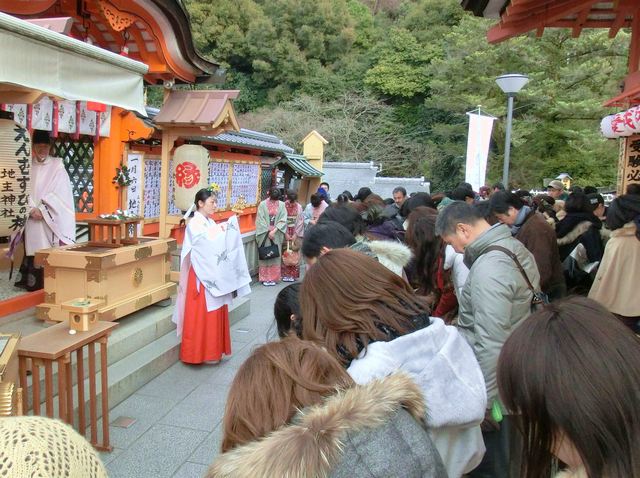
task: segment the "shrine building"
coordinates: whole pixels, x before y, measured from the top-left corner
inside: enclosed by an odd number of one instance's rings
[[[72,181],[79,241],[89,239],[86,222],[125,208],[143,219],[139,233],[145,236],[176,237],[180,243],[182,210],[174,205],[173,152],[183,144],[201,144],[210,154],[206,180],[218,183],[222,188],[216,220],[238,213],[241,230],[245,235],[247,255],[255,262],[252,232],[255,228],[256,207],[271,186],[276,184],[278,170],[286,170],[289,178],[299,177],[303,201],[320,182],[322,159],[311,144],[317,141],[313,135],[305,139],[304,148],[311,148],[309,160],[273,135],[241,129],[232,102],[241,92],[210,89],[224,80],[224,71],[214,62],[201,56],[194,47],[188,16],[182,2],[165,0],[85,0],[80,2],[68,0],[0,0],[0,12],[46,29],[58,38],[76,40],[72,48],[81,49],[81,43],[111,55],[110,60],[121,58],[123,63],[146,65],[144,72],[140,72],[144,85],[163,85],[165,102],[159,110],[132,103],[92,100],[92,93],[114,88],[121,81],[105,82],[107,78],[116,80],[112,72],[102,78],[85,76],[74,68],[71,60],[62,58],[57,66],[64,83],[55,90],[24,84],[24,78],[5,78],[0,81],[24,86],[0,89],[0,109],[13,114],[14,120],[28,131],[40,129],[49,131],[54,138],[53,155],[62,158]],[[43,290],[0,301],[0,316],[42,303],[45,299]],[[89,84],[94,90],[70,100],[63,92],[72,84]],[[125,166],[128,176],[127,184],[114,184],[115,174]],[[200,86],[201,90],[180,90],[180,84]],[[130,94],[123,91],[111,96],[127,99]],[[18,62],[15,72],[22,71]],[[1,266],[8,268],[6,260]]]

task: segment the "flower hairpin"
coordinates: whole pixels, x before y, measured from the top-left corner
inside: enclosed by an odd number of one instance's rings
[[[217,194],[218,193],[222,190],[221,189],[219,185],[217,183],[213,182],[214,183],[211,183],[207,189],[212,192]]]

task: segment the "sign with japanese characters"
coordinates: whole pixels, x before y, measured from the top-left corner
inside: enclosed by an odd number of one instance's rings
[[[621,161],[619,173],[619,193],[624,193],[629,184],[640,183],[640,134],[636,134],[625,138],[625,146]]]
[[[144,218],[146,219],[159,217],[160,207],[160,187],[161,161],[158,159],[144,158],[144,178],[143,201],[144,205],[143,210]]]
[[[0,236],[7,236],[16,231],[21,229],[25,224],[29,210],[28,199],[30,192],[31,146],[28,131],[13,121],[2,119],[0,123]]]
[[[241,197],[248,206],[256,205],[259,201],[260,165],[257,163],[234,163],[232,171],[231,190],[230,204],[232,206],[238,202]]]
[[[219,187],[217,206],[219,212],[231,210],[234,206],[251,207],[257,205],[260,200],[260,186],[261,168],[259,163],[241,162],[234,162],[227,160],[210,160],[207,164],[189,165],[178,168],[180,164],[175,157],[170,160],[168,192],[169,199],[168,212],[170,216],[182,215],[190,206],[198,190],[215,182]],[[149,156],[136,152],[131,152],[128,157],[128,165],[130,170],[131,184],[128,188],[128,201],[127,208],[134,213],[141,215],[146,219],[157,219],[160,213],[161,165],[160,158]],[[178,188],[186,189],[189,194],[179,207],[176,200]],[[194,163],[183,158],[182,164],[186,162]]]
[[[229,183],[231,163],[227,162],[223,162],[211,161],[208,170],[209,177],[208,179],[209,183],[215,183],[219,185],[220,189],[217,200],[217,208],[220,210],[227,210],[229,207],[228,199]]]
[[[143,153],[129,153],[127,159],[127,166],[129,170],[129,175],[131,182],[127,189],[127,202],[125,209],[129,210],[133,215],[139,216],[141,213],[141,197],[142,190],[140,180],[142,174],[143,158]]]

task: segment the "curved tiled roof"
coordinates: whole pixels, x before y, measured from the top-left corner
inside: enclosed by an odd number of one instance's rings
[[[288,165],[297,173],[304,177],[321,177],[324,173],[311,166],[308,162],[304,155],[289,153],[272,165],[274,166],[284,163]]]
[[[242,128],[239,132],[230,131],[220,134],[214,137],[206,137],[216,142],[231,145],[252,147],[264,150],[278,152],[286,154],[294,153],[294,148],[284,144],[282,140],[276,136]]]

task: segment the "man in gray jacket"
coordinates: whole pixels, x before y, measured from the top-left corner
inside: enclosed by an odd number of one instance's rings
[[[458,252],[464,253],[464,261],[471,271],[459,300],[459,330],[472,347],[482,370],[486,384],[489,407],[499,404],[496,376],[497,362],[502,346],[512,331],[530,314],[533,295],[515,261],[505,251],[491,250],[491,246],[498,246],[506,249],[515,255],[535,290],[539,291],[539,273],[533,256],[517,239],[513,238],[508,227],[503,224],[490,225],[475,207],[457,200],[443,209],[438,215],[435,232]],[[487,451],[481,465],[468,476],[475,477],[487,477],[498,478],[518,475],[508,473],[517,460],[511,460],[509,452],[510,440],[509,435],[510,421],[507,416],[500,424],[494,422],[489,408],[483,429]]]

